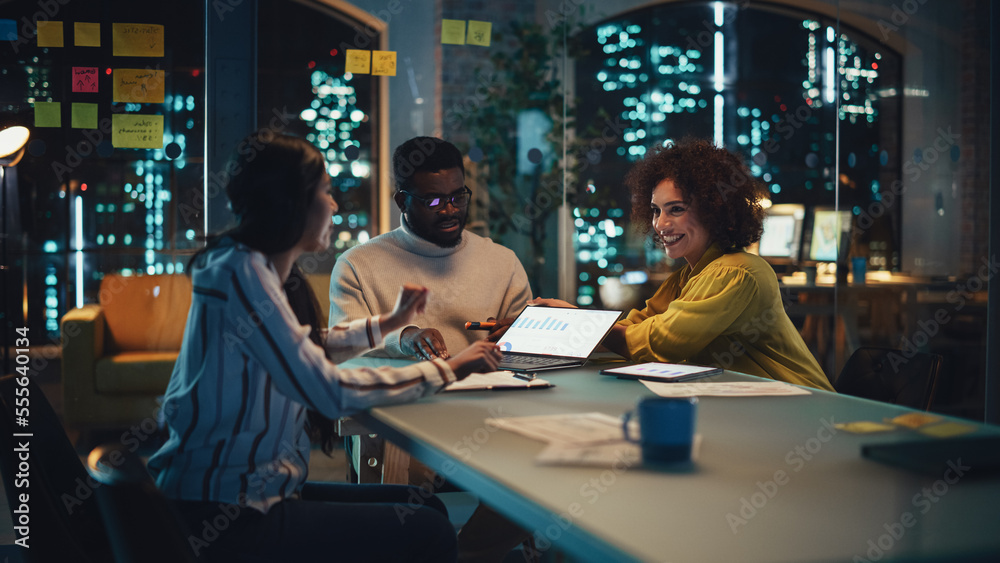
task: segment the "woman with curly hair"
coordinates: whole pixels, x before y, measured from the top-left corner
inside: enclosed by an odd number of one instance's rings
[[[765,260],[744,250],[761,236],[765,212],[760,203],[766,191],[737,156],[704,140],[685,140],[679,143],[655,148],[627,174],[626,183],[632,191],[632,220],[648,233],[650,227],[670,258],[687,262],[669,277],[641,309],[630,311],[604,340],[605,347],[634,361],[681,362],[716,366],[766,378],[832,391],[831,384],[784,311],[774,270]],[[558,306],[570,305],[559,300],[535,299],[532,304]]]

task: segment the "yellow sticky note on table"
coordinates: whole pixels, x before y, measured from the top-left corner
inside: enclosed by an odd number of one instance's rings
[[[448,44],[464,45],[466,42],[465,38],[466,28],[466,24],[465,20],[460,20],[442,19],[441,34],[441,44]]]
[[[346,64],[345,71],[357,74],[370,74],[371,51],[364,50],[346,49]]]
[[[112,101],[118,103],[163,103],[165,95],[165,71],[145,69],[114,69],[112,79]]]
[[[100,23],[74,22],[74,45],[81,47],[101,47],[100,36]]]
[[[112,35],[113,43],[112,52],[113,56],[164,57],[164,26],[156,24],[112,23]]]
[[[64,47],[63,28],[63,21],[37,21],[37,47]]]
[[[913,412],[898,416],[892,419],[887,421],[895,424],[913,429],[919,428],[921,426],[942,420],[940,416],[917,412]]]
[[[35,127],[61,127],[61,102],[34,102],[35,122],[34,120]]]
[[[937,438],[946,438],[970,433],[976,430],[976,426],[954,422],[946,422],[924,427],[919,430],[920,433]]]
[[[470,20],[468,22],[468,31],[467,44],[488,47],[489,47],[491,39],[491,28],[492,24],[489,22]]]
[[[392,51],[376,51],[372,52],[372,75],[396,76],[396,52]]]
[[[71,104],[71,128],[86,129],[96,129],[98,126],[98,104],[94,103],[77,103],[75,102]]]
[[[112,145],[117,148],[159,149],[163,147],[163,115],[116,114],[112,116]]]
[[[848,432],[859,434],[881,432],[896,430],[897,426],[891,424],[868,421],[855,421],[857,422],[839,423],[834,424],[835,428]]]

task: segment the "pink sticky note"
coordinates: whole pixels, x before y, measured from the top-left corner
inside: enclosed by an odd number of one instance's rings
[[[98,68],[94,67],[72,67],[72,92],[87,93],[98,93]]]

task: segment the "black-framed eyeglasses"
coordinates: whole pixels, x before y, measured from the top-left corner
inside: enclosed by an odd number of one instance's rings
[[[463,186],[461,190],[446,196],[442,195],[421,196],[406,190],[399,190],[404,193],[422,202],[430,211],[436,211],[444,208],[450,202],[455,208],[463,208],[467,206],[471,199],[471,190],[467,187]]]

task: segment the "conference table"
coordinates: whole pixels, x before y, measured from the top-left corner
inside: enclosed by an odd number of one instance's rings
[[[410,404],[374,408],[355,417],[361,422],[533,533],[538,549],[558,549],[575,561],[761,561],[776,562],[1000,559],[1000,477],[984,477],[959,458],[940,475],[926,475],[861,457],[861,445],[922,439],[935,440],[909,428],[879,433],[852,434],[833,425],[853,421],[880,421],[917,410],[816,390],[804,396],[700,397],[696,432],[702,437],[695,461],[687,467],[649,468],[623,458],[605,467],[546,466],[534,461],[546,444],[486,423],[487,418],[597,412],[619,417],[642,397],[655,396],[640,382],[598,374],[607,365],[600,362],[583,367],[539,373],[553,388],[498,391],[443,392]],[[1000,428],[944,416],[944,420],[971,426],[969,436],[1000,436]],[[712,381],[763,381],[755,377],[727,371]],[[403,361],[364,358],[346,365],[402,365]]]

